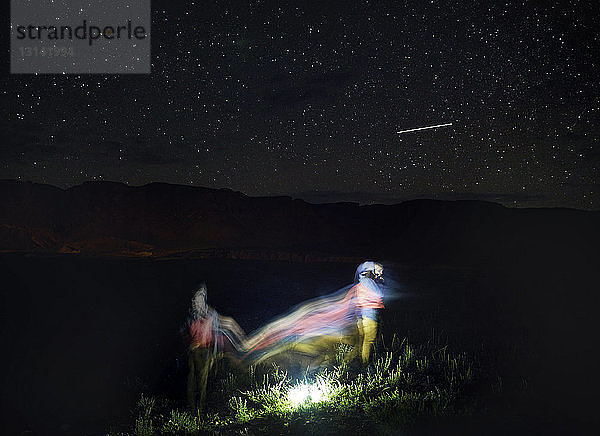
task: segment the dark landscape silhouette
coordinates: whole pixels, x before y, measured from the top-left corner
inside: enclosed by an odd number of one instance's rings
[[[250,197],[234,191],[154,183],[139,187],[109,182],[89,182],[64,190],[52,186],[1,180],[0,189],[3,205],[0,214],[0,250],[39,253],[76,253],[92,256],[236,258],[270,260],[359,260],[367,256],[407,262],[443,263],[453,265],[480,263],[499,255],[526,256],[529,250],[545,251],[574,250],[573,255],[580,256],[598,237],[599,212],[568,209],[516,209],[481,201],[455,201],[413,200],[394,205],[361,205],[354,203],[313,204],[289,197]]]

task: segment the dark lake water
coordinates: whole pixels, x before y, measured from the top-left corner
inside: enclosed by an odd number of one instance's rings
[[[0,257],[2,280],[0,325],[4,352],[1,365],[1,408],[3,434],[104,434],[110,424],[126,423],[140,392],[152,392],[183,400],[185,385],[185,346],[179,331],[184,322],[194,287],[204,280],[208,283],[209,303],[222,314],[232,316],[248,332],[296,304],[313,297],[328,294],[352,282],[356,265],[324,263],[307,264],[222,260],[183,260],[163,261],[58,257],[48,258],[7,255]],[[590,312],[592,281],[574,277],[572,271],[504,271],[500,268],[482,270],[393,266],[385,271],[396,286],[394,298],[388,301],[381,317],[384,339],[396,333],[417,342],[439,337],[457,351],[497,355],[497,369],[513,392],[519,391],[520,385],[536,399],[536,408],[510,409],[516,428],[539,428],[568,429],[586,417],[587,397],[579,395],[578,383],[585,383],[580,371],[593,371],[596,361],[591,356],[595,345],[586,332],[596,326]],[[583,405],[575,407],[569,399],[577,395]]]

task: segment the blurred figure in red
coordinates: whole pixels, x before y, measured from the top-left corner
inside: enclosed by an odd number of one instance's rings
[[[188,320],[188,327],[190,344],[189,349],[188,402],[194,412],[201,413],[205,405],[208,376],[216,359],[221,353],[234,351],[240,348],[240,344],[245,340],[245,333],[232,318],[220,316],[212,307],[207,305],[207,287],[203,282],[194,294],[192,301],[192,306]]]
[[[245,343],[246,352],[244,359],[251,362],[261,362],[272,357],[290,352],[298,352],[315,358],[313,366],[317,366],[332,359],[327,349],[338,343],[352,344],[353,350],[345,356],[348,362],[359,356],[365,366],[369,361],[372,346],[376,338],[378,326],[378,312],[384,308],[383,299],[383,266],[378,262],[368,261],[359,265],[355,274],[354,283],[333,294],[311,300],[293,308],[288,313],[277,318],[252,334]]]

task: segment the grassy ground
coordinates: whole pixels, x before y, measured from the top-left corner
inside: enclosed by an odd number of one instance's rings
[[[342,357],[348,349],[340,345],[335,363],[312,374],[305,373],[295,377],[274,364],[250,368],[246,371],[233,371],[225,364],[220,364],[213,378],[213,386],[206,414],[199,417],[167,400],[154,397],[142,396],[139,401],[133,427],[129,433],[140,436],[162,434],[340,434],[361,432],[394,433],[409,430],[421,422],[452,417],[470,415],[476,406],[475,397],[470,393],[480,374],[475,360],[465,353],[451,353],[446,346],[430,342],[424,345],[415,346],[394,337],[388,348],[380,344],[370,365],[364,368],[357,365],[344,363]]]

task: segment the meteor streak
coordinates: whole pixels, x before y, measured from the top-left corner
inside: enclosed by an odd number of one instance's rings
[[[429,129],[431,129],[443,127],[452,126],[452,125],[451,121],[450,123],[441,124],[423,127],[409,129],[403,130],[396,132],[399,134],[417,131]]]

